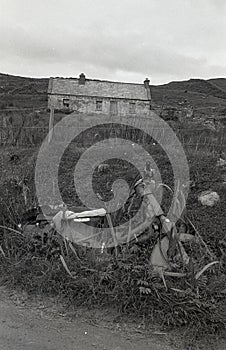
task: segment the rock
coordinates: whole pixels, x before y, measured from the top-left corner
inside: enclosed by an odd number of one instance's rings
[[[201,203],[202,205],[207,206],[211,206],[211,207],[217,203],[220,199],[218,193],[210,190],[202,192],[199,196],[198,199]]]
[[[219,167],[223,166],[226,166],[226,160],[222,158],[220,158],[217,162],[217,166],[221,166]]]

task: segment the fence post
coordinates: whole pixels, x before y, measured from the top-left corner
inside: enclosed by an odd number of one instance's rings
[[[54,108],[51,107],[50,110],[49,128],[48,141],[48,143],[50,143],[52,139],[53,135],[54,123]]]

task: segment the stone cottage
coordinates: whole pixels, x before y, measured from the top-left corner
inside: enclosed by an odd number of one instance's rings
[[[108,81],[92,79],[87,79],[85,75],[82,72],[78,78],[50,78],[48,89],[48,108],[51,110],[59,110],[67,112],[77,111],[84,113],[100,113],[125,116],[128,115],[148,115],[151,108],[151,92],[149,83],[150,83],[149,79],[145,79],[144,84]]]

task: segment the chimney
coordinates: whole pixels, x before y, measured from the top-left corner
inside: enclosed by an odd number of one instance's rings
[[[144,86],[146,90],[147,94],[147,99],[151,101],[151,91],[150,87],[149,83],[150,85],[150,81],[147,77],[144,81]]]
[[[150,81],[147,77],[144,81],[144,85],[146,89],[147,87],[148,89]]]
[[[79,76],[79,80],[78,81],[79,85],[85,85],[86,78],[84,73],[81,73]]]

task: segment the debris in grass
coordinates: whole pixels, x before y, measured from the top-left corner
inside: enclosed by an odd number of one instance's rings
[[[154,271],[159,272],[157,271],[162,271],[162,269],[170,269],[170,265],[168,261],[167,254],[167,252],[169,248],[169,240],[167,236],[157,243],[156,244],[153,249],[151,255],[150,262],[153,267]]]
[[[198,327],[225,327],[225,320],[222,307],[225,290],[225,276],[222,272],[225,256],[223,250],[218,252],[216,259],[214,250],[209,241],[205,241],[190,219],[186,215],[176,224],[171,222],[165,215],[160,205],[149,205],[150,193],[145,192],[145,184],[142,180],[136,181],[136,187],[129,199],[129,205],[122,209],[121,218],[130,218],[131,202],[140,200],[142,196],[146,199],[143,203],[142,220],[133,226],[124,224],[122,231],[117,231],[112,224],[114,217],[110,217],[108,221],[113,241],[113,250],[109,249],[105,241],[99,241],[99,248],[91,248],[79,244],[83,240],[100,238],[101,225],[107,222],[99,221],[100,226],[96,232],[96,236],[88,237],[81,232],[78,241],[70,240],[56,232],[63,227],[62,220],[79,224],[73,220],[84,219],[97,220],[90,212],[76,214],[76,208],[69,210],[59,206],[50,208],[48,218],[41,213],[41,208],[36,208],[28,214],[25,213],[20,230],[8,229],[4,225],[2,229],[3,234],[0,243],[0,252],[4,252],[7,258],[0,254],[1,263],[0,268],[8,272],[5,278],[9,280],[13,275],[13,282],[22,285],[31,291],[35,289],[44,292],[63,295],[79,305],[83,303],[90,305],[94,303],[99,305],[116,304],[121,312],[133,311],[140,314],[144,314],[159,320],[167,325],[177,326],[198,324]],[[219,249],[223,247],[224,239],[220,240],[218,245]],[[159,186],[152,186],[151,196],[155,196],[154,190]],[[106,210],[102,212],[101,219],[105,219]],[[150,211],[154,212],[154,217],[150,216]],[[177,203],[176,210],[182,205]],[[56,230],[51,221],[56,225]]]

